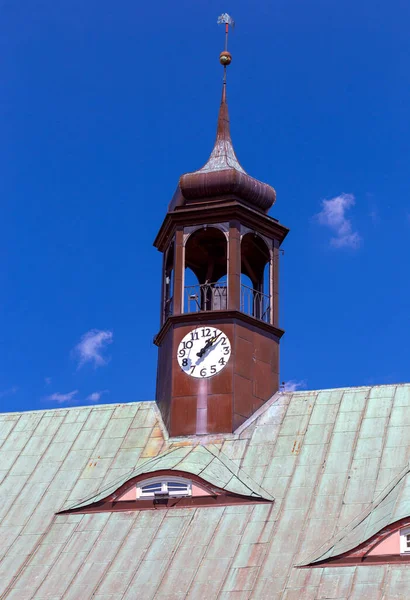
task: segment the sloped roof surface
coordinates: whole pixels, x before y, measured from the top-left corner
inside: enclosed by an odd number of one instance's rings
[[[0,415],[0,597],[9,600],[134,600],[138,598],[161,600],[199,599],[238,600],[409,599],[410,571],[407,565],[298,568],[294,566],[326,552],[354,529],[354,524],[376,514],[374,524],[410,514],[407,474],[410,451],[410,385],[358,388],[277,394],[237,434],[200,438],[200,443],[223,461],[225,456],[276,500],[271,504],[107,513],[55,515],[62,507],[84,501],[139,468],[144,462],[172,449],[197,446],[198,439],[167,439],[159,422],[154,402],[100,406]],[[397,493],[394,508],[387,503]],[[384,498],[376,500],[387,487]]]

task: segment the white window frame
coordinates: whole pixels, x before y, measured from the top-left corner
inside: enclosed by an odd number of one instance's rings
[[[151,485],[157,483],[161,483],[161,497],[177,498],[180,497],[192,497],[192,482],[187,479],[179,477],[171,477],[163,476],[161,477],[155,477],[143,480],[138,483],[136,489],[136,495],[137,499],[142,500],[146,499],[149,500],[157,498],[155,492],[149,493],[144,493],[143,488],[147,485]],[[168,484],[173,482],[178,483],[184,483],[187,489],[169,492],[168,488]]]
[[[400,530],[400,553],[403,554],[410,554],[410,527],[407,527]]]

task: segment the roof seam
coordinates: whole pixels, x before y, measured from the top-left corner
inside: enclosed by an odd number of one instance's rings
[[[41,537],[37,542],[33,550],[26,558],[18,572],[17,579],[11,581],[6,591],[13,588],[9,587],[14,585],[18,579],[23,569],[27,567],[30,563],[33,556],[34,556],[35,550],[39,547],[55,521],[55,515]],[[65,422],[67,416],[67,412],[61,420],[49,443],[40,456],[38,463],[41,461],[50,446],[57,435],[63,424],[68,425]],[[47,417],[47,410],[45,412],[36,425],[26,443],[23,447],[18,456],[20,457],[27,444],[34,436],[34,434],[43,419],[43,418]],[[66,458],[72,449],[88,418],[92,412],[92,409],[90,409],[87,418],[82,422],[81,427],[75,438],[74,438],[66,455]],[[51,480],[48,484],[44,492],[39,501],[40,502],[45,496],[56,476],[60,472],[59,468],[54,474]],[[36,469],[35,468],[28,478],[24,485],[29,481]],[[46,574],[39,586],[37,586],[36,591],[37,591],[42,583],[45,579],[47,575]],[[66,492],[66,499],[70,493]],[[30,518],[35,511],[35,508],[30,516]],[[24,526],[22,532],[23,532],[25,527]],[[40,412],[39,410],[34,412]],[[21,414],[19,421],[22,416]],[[4,519],[7,514],[4,516]]]
[[[366,403],[361,413],[359,422],[355,434],[348,468],[345,474],[345,482],[342,495],[342,505],[346,492],[347,486],[346,482],[352,467],[360,431],[362,427],[362,423],[367,410],[371,387],[367,386]],[[319,549],[307,556],[315,556],[324,547],[328,546],[340,532],[336,532],[331,536],[321,545]],[[340,413],[340,408],[342,404],[344,396],[346,390],[343,390],[342,396],[339,405],[338,411],[333,425],[332,434],[333,435],[337,419]],[[296,563],[302,565],[308,564],[313,561],[311,559]],[[329,453],[329,448],[326,455],[325,464],[326,464]],[[331,548],[326,550],[324,553],[325,554],[338,542],[335,542]],[[353,519],[349,524],[355,520]],[[340,539],[343,539],[343,535]]]
[[[331,446],[331,440],[335,431],[335,426],[341,411],[340,410],[343,400],[344,394],[343,390],[338,406],[337,411],[331,424],[332,425],[331,432],[328,439],[323,443],[323,459],[316,476],[315,481],[314,490],[317,490],[318,483],[323,474],[323,470],[326,465],[328,459]],[[303,521],[303,535],[298,538],[298,546],[297,550],[294,554],[294,558],[299,555],[301,552],[300,544],[301,540],[306,538],[306,523],[310,518],[313,506],[318,496],[313,491],[306,514]],[[315,409],[319,406],[318,401],[319,394],[317,394],[315,400],[311,413],[310,413],[306,429],[303,435],[303,442],[307,432]],[[353,449],[349,465],[351,465],[355,451]],[[345,483],[347,476],[348,470],[345,475]],[[289,576],[286,583],[289,583],[290,573]],[[294,475],[296,468],[296,464],[293,473]],[[340,501],[343,502],[343,495]],[[301,460],[298,458],[297,463]],[[327,405],[332,407],[332,404]]]
[[[333,543],[327,550],[317,557],[297,564],[304,565],[319,562],[324,555],[329,553],[334,547],[362,524],[368,518],[369,518],[378,507],[394,490],[407,475],[410,470],[410,465],[407,464],[385,489],[384,488],[371,504],[354,519],[342,529],[338,533],[342,534],[344,531],[344,534],[337,537],[337,539],[332,538],[328,541]],[[395,507],[399,497],[398,495],[394,502]],[[336,555],[338,556],[350,550],[346,550]],[[390,514],[394,515],[394,507]],[[317,556],[317,552],[311,555]],[[326,543],[321,546],[321,548],[326,545]],[[357,546],[355,546],[349,549],[351,550]],[[390,522],[385,525],[391,524]]]

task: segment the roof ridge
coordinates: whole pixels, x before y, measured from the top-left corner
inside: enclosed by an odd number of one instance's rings
[[[289,394],[278,391],[273,394],[271,398],[269,399],[256,411],[245,421],[234,431],[234,434],[239,436],[246,429],[263,414],[278,400],[283,396],[287,396]]]
[[[113,407],[125,406],[132,405],[147,404],[156,405],[156,400],[138,400],[140,401],[122,402],[116,402],[101,404],[89,404],[70,406],[45,408],[39,409],[17,411],[1,412],[0,410],[0,416],[36,414],[37,413],[58,412],[75,410],[90,409],[95,409]]]
[[[410,386],[410,382],[395,382],[397,383],[379,384],[364,386],[349,386],[306,390],[302,390],[283,392],[279,391],[275,394],[243,424],[236,429],[234,433],[240,433],[252,422],[252,418],[262,409],[266,409],[277,394],[280,397],[285,396],[311,394],[330,391],[350,391],[355,390],[380,388],[397,386],[398,387]],[[148,404],[154,408],[158,406],[155,400],[138,400],[127,402],[116,402],[101,404],[84,404],[72,406],[43,408],[39,409],[2,412],[0,410],[0,416],[9,416],[33,414],[38,413],[57,412],[86,409],[95,409],[144,404]]]

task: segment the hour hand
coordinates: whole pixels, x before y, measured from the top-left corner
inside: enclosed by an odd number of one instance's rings
[[[221,331],[218,335],[208,339],[204,346],[197,354],[197,355],[200,359],[205,353],[215,342],[218,339],[222,332]]]
[[[204,355],[207,350],[212,344],[213,343],[212,338],[208,340],[203,347],[196,355],[200,358]]]

